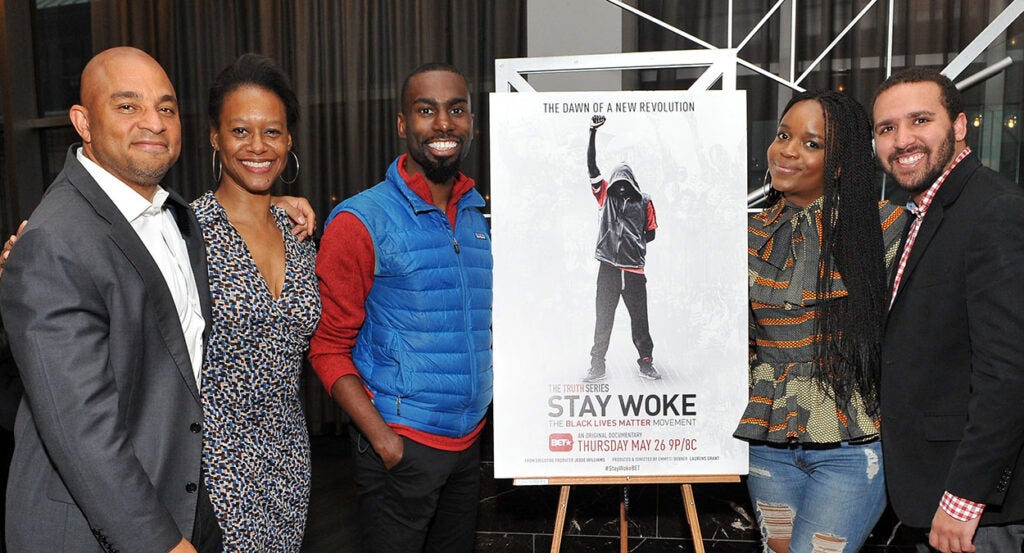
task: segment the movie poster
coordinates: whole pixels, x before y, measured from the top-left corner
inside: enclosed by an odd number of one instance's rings
[[[494,265],[494,377],[495,476],[505,478],[743,474],[747,473],[747,444],[731,437],[747,399],[746,137],[745,96],[743,91],[635,91],[631,92],[505,93],[490,95],[491,194]]]

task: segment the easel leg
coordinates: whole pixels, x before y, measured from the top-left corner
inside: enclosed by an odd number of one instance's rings
[[[694,549],[696,553],[705,553],[693,492],[691,484],[682,484],[681,486],[687,521],[691,529],[691,534],[694,541]]]
[[[620,502],[620,553],[628,553],[628,528],[629,524],[628,515],[629,501],[628,486],[622,486],[622,498]]]
[[[567,512],[567,505],[571,485],[562,485],[559,500],[556,511],[556,519],[552,539],[551,553],[558,553],[560,550],[561,541],[564,529],[564,525]]]

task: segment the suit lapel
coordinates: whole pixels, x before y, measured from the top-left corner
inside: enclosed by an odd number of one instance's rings
[[[158,266],[132,226],[75,157],[77,144],[71,147],[65,167],[70,183],[75,186],[98,214],[110,223],[110,238],[122,252],[140,276],[146,289],[147,311],[154,317],[165,345],[193,396],[199,403],[199,393],[185,340],[172,295]],[[196,271],[197,284],[201,301],[205,301],[204,318],[209,308],[209,299],[205,255],[200,254],[201,272]],[[192,254],[193,247],[190,243],[189,250],[195,272],[196,260]],[[195,224],[194,218],[185,217],[188,226]],[[179,198],[176,208],[187,209]],[[195,236],[198,231],[198,226],[190,235]],[[198,241],[202,249],[201,236]]]
[[[914,271],[940,226],[944,215],[944,206],[935,200],[930,207],[920,227],[901,279],[901,291],[898,291],[896,301],[898,302],[902,293],[908,286]]]
[[[134,267],[142,279],[147,291],[148,309],[156,321],[162,338],[178,369],[198,402],[199,394],[190,358],[175,305],[162,273],[131,225],[121,217],[123,221],[113,222],[110,237]]]
[[[179,229],[185,241],[200,301],[203,318],[206,323],[204,327],[204,346],[212,325],[212,309],[209,288],[205,244],[201,229],[191,209],[181,197],[174,190],[169,190],[168,202],[177,223]]]
[[[981,165],[975,154],[971,153],[964,158],[950,173],[939,189],[928,210],[920,227],[901,279],[900,288],[893,304],[894,309],[913,282],[913,274],[942,224],[947,209],[956,201],[973,172]]]

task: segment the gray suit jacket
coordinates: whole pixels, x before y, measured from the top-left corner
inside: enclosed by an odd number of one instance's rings
[[[0,278],[0,303],[15,359],[20,369],[26,394],[15,425],[16,446],[9,480],[6,529],[9,550],[21,552],[83,552],[106,551],[167,553],[183,536],[191,538],[201,478],[202,412],[197,387],[173,299],[158,267],[129,223],[75,157],[78,144],[70,149],[64,168],[32,215]],[[206,320],[210,320],[207,273],[202,235],[195,217],[181,198],[173,192],[167,202],[186,241]]]
[[[0,427],[3,431],[12,432],[16,413],[22,394],[22,388],[16,365],[10,352],[7,335],[2,322],[2,315],[0,315]]]

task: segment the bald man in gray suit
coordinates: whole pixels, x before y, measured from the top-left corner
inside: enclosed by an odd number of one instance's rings
[[[161,65],[143,52],[129,48],[115,48],[98,54],[83,71],[81,101],[69,114],[83,144],[71,146],[63,169],[32,216],[5,265],[0,285],[0,303],[13,354],[21,373],[26,396],[15,424],[16,443],[7,498],[7,542],[11,552],[189,552],[220,549],[219,531],[207,498],[200,466],[203,418],[198,386],[204,335],[210,313],[203,239],[195,218],[182,198],[158,184],[180,154],[181,131],[175,92]]]

